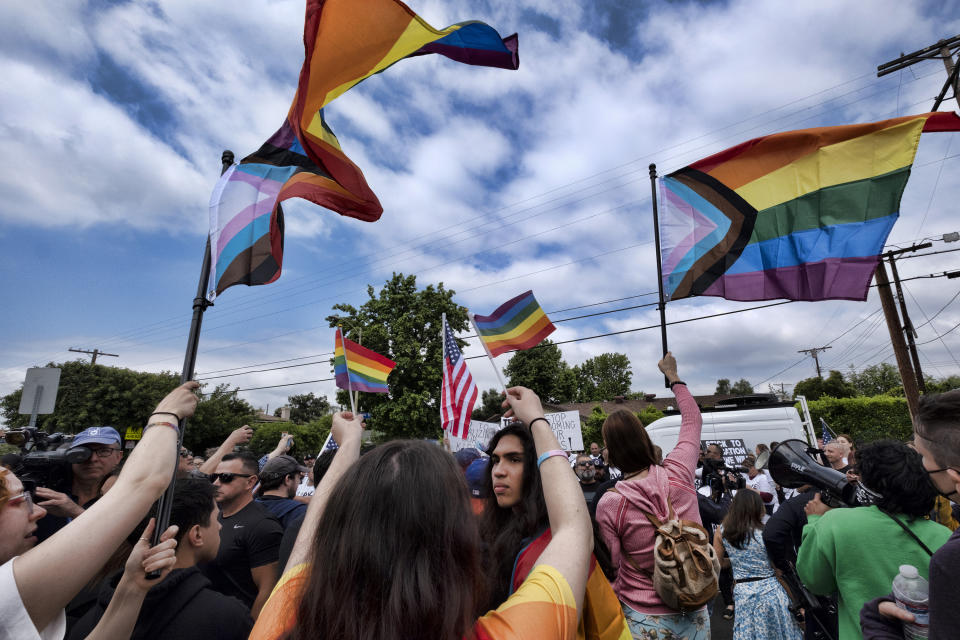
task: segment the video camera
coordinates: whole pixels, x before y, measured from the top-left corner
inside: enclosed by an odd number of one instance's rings
[[[859,506],[866,503],[858,494],[857,487],[848,482],[844,473],[819,464],[813,457],[819,450],[798,439],[782,441],[765,460],[757,460],[757,468],[768,468],[774,481],[781,486],[787,488],[796,488],[806,485],[812,485],[820,489],[822,501],[830,507]]]
[[[726,491],[731,491],[743,489],[745,485],[745,480],[742,474],[746,473],[746,469],[742,467],[731,467],[727,465],[724,460],[705,459],[703,462],[702,477],[702,485],[711,487],[711,492],[715,494],[720,494]]]
[[[31,485],[48,487],[57,486],[69,477],[69,465],[87,461],[92,455],[91,449],[83,447],[58,448],[73,437],[62,433],[48,434],[33,427],[26,427],[6,432],[4,439],[7,444],[21,447],[21,461],[15,472],[25,486]]]

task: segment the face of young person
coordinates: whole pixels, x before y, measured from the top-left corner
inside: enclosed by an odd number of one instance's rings
[[[220,531],[222,526],[218,518],[219,508],[215,500],[212,503],[212,509],[207,526],[200,527],[204,543],[199,562],[208,562],[216,559],[220,544]]]
[[[951,470],[945,469],[934,460],[930,447],[934,445],[918,435],[914,441],[914,447],[922,457],[922,463],[933,485],[942,495],[946,495],[951,501],[960,503],[960,496],[958,496],[958,477],[960,473]]]
[[[524,454],[522,441],[515,435],[506,435],[500,439],[491,456],[491,470],[493,489],[498,505],[502,508],[511,508],[518,504],[522,497],[523,488]]]
[[[28,496],[21,496],[24,492],[24,487],[18,478],[11,472],[0,473],[0,482],[5,484],[5,495],[9,498],[0,504],[0,564],[5,563],[14,557],[22,554],[37,544],[37,539],[34,534],[37,527],[37,521],[47,513],[43,507],[33,505]]]
[[[839,436],[838,438],[837,436],[836,442],[837,442],[844,446],[845,448],[849,448],[852,444],[847,438],[843,436]]]
[[[826,458],[832,465],[840,462],[843,456],[843,450],[841,445],[834,443],[828,443],[824,449],[824,454]]]

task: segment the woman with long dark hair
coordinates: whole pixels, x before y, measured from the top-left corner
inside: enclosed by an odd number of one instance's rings
[[[757,491],[748,488],[738,491],[730,505],[721,525],[715,532],[714,547],[719,558],[728,557],[733,569],[734,584],[735,618],[733,640],[752,640],[756,638],[771,640],[800,640],[804,633],[789,610],[789,598],[776,577],[775,572],[768,558],[762,535],[765,507],[762,499]]]
[[[499,430],[489,442],[484,509],[481,518],[481,536],[487,552],[487,570],[488,608],[495,608],[504,602],[522,583],[539,558],[540,554],[550,539],[550,525],[536,462],[535,444],[525,426],[514,424]],[[628,640],[630,636],[616,597],[604,572],[600,559],[610,560],[600,540],[595,540],[594,556],[586,589],[584,606],[576,637],[591,640]]]
[[[668,352],[657,365],[666,376],[675,395],[682,419],[678,443],[659,465],[653,445],[640,420],[631,412],[620,410],[609,415],[602,426],[603,437],[610,451],[610,463],[622,471],[623,476],[612,491],[606,492],[597,503],[596,520],[618,573],[612,587],[623,605],[623,611],[634,638],[671,637],[669,633],[690,640],[707,640],[710,632],[709,618],[705,606],[693,612],[679,612],[668,607],[658,595],[653,582],[655,527],[648,518],[648,514],[665,521],[674,517],[699,523],[700,519],[694,481],[694,473],[699,456],[702,421],[698,406],[684,383],[678,376],[675,358]]]
[[[507,391],[508,415],[515,415],[533,434],[553,537],[522,587],[498,609],[480,617],[485,599],[485,582],[480,563],[480,540],[464,477],[451,456],[433,444],[420,441],[396,441],[378,447],[358,460],[362,423],[349,412],[334,415],[333,436],[340,446],[308,509],[285,572],[257,620],[251,639],[456,640],[473,637],[494,640],[522,637],[574,639],[588,571],[592,534],[589,518],[571,468],[544,416],[539,398],[530,390],[517,386]]]

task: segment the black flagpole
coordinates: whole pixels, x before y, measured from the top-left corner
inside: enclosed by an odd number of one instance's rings
[[[657,191],[656,186],[657,173],[656,164],[649,164],[649,172],[651,184],[652,202],[652,208],[654,224],[654,233],[659,301],[658,306],[660,315],[660,319],[662,346],[663,354],[667,354],[668,348],[665,315],[665,305],[662,272],[661,250],[658,211]],[[669,389],[669,380],[665,377],[665,387]]]
[[[180,383],[182,384],[193,379],[194,375],[201,327],[204,311],[213,304],[206,299],[211,261],[211,248],[208,234],[196,297],[193,301],[193,313]],[[151,543],[152,547],[159,544],[161,536],[169,525],[176,478],[176,465],[169,485],[157,504],[157,520]],[[233,163],[234,157],[233,151],[225,150],[222,155],[222,176]],[[179,421],[179,435],[176,453],[178,458],[188,420],[184,418]],[[146,576],[151,579],[159,578],[159,571],[153,571]]]

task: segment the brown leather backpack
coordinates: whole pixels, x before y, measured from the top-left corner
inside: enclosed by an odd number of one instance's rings
[[[656,530],[654,549],[654,569],[652,573],[638,566],[627,551],[623,551],[623,555],[634,569],[651,577],[657,594],[668,608],[683,612],[689,612],[699,609],[715,597],[718,592],[718,578],[720,571],[720,564],[707,532],[701,524],[691,521],[678,519],[668,497],[669,516],[665,523],[652,514],[643,512]]]

